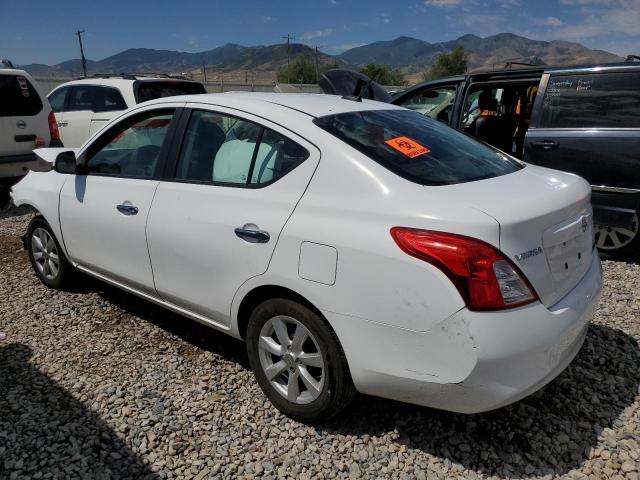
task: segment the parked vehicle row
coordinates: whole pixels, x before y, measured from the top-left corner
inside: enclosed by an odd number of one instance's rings
[[[589,184],[578,176],[524,163],[424,115],[394,105],[360,99],[321,95],[234,93],[161,99],[137,105],[96,133],[81,148],[37,149],[42,164],[13,188],[14,203],[31,205],[38,213],[24,237],[34,271],[45,285],[61,288],[78,270],[246,341],[249,360],[259,384],[276,408],[296,419],[311,423],[340,413],[360,392],[438,408],[469,413],[494,409],[529,395],[557,376],[577,354],[600,296],[602,281],[598,253],[594,247]]]
[[[529,163],[579,174],[591,184],[596,231],[595,239],[598,249],[623,256],[640,252],[640,62],[572,67],[534,67],[475,73],[430,81],[412,87],[391,98],[376,85],[368,85],[368,78],[360,74],[342,71],[327,72],[319,84],[328,93],[351,95],[364,86],[363,96],[405,107],[445,123]]]

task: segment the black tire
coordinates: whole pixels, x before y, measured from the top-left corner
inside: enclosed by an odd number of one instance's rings
[[[27,229],[26,240],[26,246],[31,264],[36,274],[43,284],[51,288],[57,289],[61,289],[70,285],[74,272],[73,266],[69,263],[56,238],[50,226],[41,216],[36,216],[30,223]],[[52,240],[54,247],[50,249],[46,254],[47,258],[44,261],[42,255],[36,260],[36,251],[41,250],[36,242],[39,241],[34,239],[34,233],[40,238],[38,231],[45,231]],[[53,255],[57,255],[57,272],[50,268],[48,271],[43,267],[43,262],[55,259]]]
[[[305,423],[314,423],[327,420],[339,414],[351,404],[357,393],[353,384],[344,352],[335,333],[319,315],[305,306],[288,299],[272,299],[260,303],[253,311],[249,320],[247,335],[247,349],[250,365],[260,386],[273,405],[281,412],[292,419]],[[259,343],[262,330],[266,323],[278,316],[289,317],[301,324],[310,332],[313,344],[324,358],[324,380],[318,397],[308,403],[302,404],[291,402],[278,391],[267,377],[261,362]],[[283,372],[284,378],[290,374]]]

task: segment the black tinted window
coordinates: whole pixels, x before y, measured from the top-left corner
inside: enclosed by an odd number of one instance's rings
[[[67,111],[96,111],[96,108],[99,103],[100,87],[87,85],[81,85],[72,87],[70,95]]]
[[[540,127],[553,128],[583,128],[606,127],[616,128],[633,127],[640,127],[640,72],[631,72],[627,73],[600,73],[577,75],[558,75],[550,77],[544,97]]]
[[[521,164],[465,135],[439,122],[412,111],[402,110],[383,110],[344,113],[315,119],[316,124],[398,175],[417,183],[425,185],[448,185],[495,177],[513,172],[522,168]]]
[[[159,98],[174,96],[206,93],[204,86],[198,82],[178,81],[144,81],[139,83],[136,90],[136,100],[139,103]]]
[[[42,110],[43,105],[38,93],[26,77],[19,75],[0,75],[0,117],[25,116],[33,116],[38,114]]]
[[[140,178],[152,178],[155,174],[162,145],[167,134],[171,120],[173,116],[173,111],[164,110],[149,112],[124,120],[110,129],[100,137],[89,147],[86,165],[89,173]]]
[[[60,112],[64,111],[65,105],[66,100],[69,89],[67,88],[61,88],[52,93],[48,98],[50,104],[54,112]]]
[[[263,185],[271,183],[285,175],[307,158],[308,152],[302,147],[279,134],[253,123],[234,117],[213,112],[193,111],[184,138],[176,176],[178,179],[199,182],[234,185]]]
[[[97,99],[96,112],[117,111],[128,109],[126,103],[119,90],[115,88],[107,87],[101,87],[100,94]]]

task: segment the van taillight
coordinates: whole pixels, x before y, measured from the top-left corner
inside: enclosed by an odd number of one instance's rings
[[[51,111],[48,116],[48,122],[51,140],[60,140],[60,133],[58,128],[56,119],[55,115],[53,111]]]
[[[405,253],[432,264],[445,273],[455,285],[470,310],[496,310],[516,307],[536,301],[538,297],[525,277],[513,263],[496,248],[480,240],[456,234],[400,227],[393,227],[390,233],[397,244]]]

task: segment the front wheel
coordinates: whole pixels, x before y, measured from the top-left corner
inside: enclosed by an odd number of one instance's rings
[[[289,417],[302,422],[311,423],[328,419],[340,413],[352,402],[356,394],[345,357],[336,335],[320,316],[305,306],[287,299],[272,299],[259,304],[251,314],[247,334],[247,348],[250,365],[261,388],[275,407]]]
[[[26,243],[30,260],[35,271],[40,280],[47,286],[51,288],[61,288],[68,284],[73,272],[73,268],[66,258],[48,223],[41,217],[36,217],[31,222],[27,230]]]

